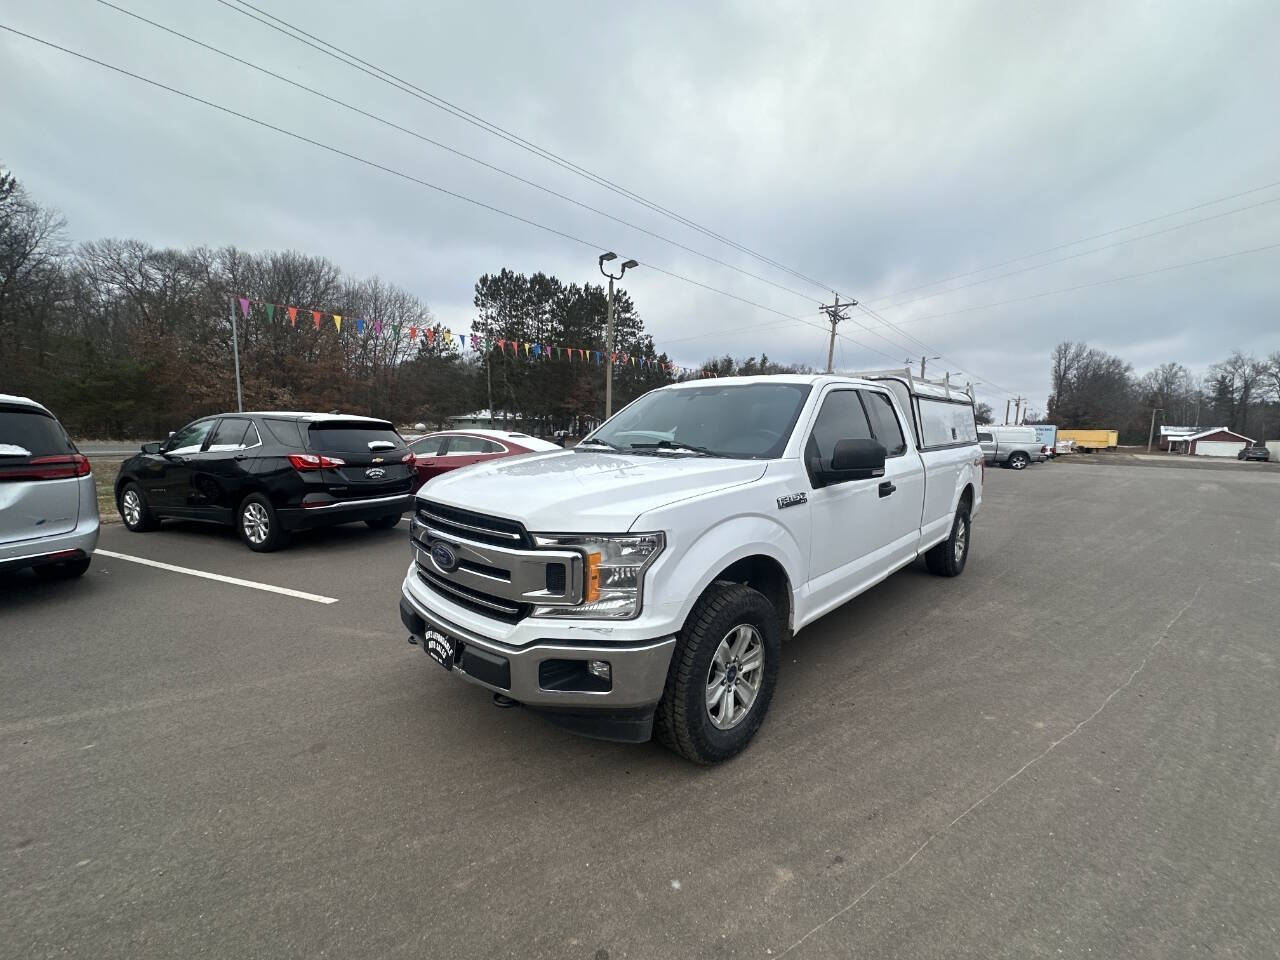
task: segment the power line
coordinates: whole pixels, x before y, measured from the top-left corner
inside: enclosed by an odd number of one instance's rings
[[[470,161],[562,200],[667,243],[680,249],[806,300],[816,299],[795,289],[771,280],[585,203],[450,146],[390,120],[239,57],[227,51],[105,0],[97,0],[100,4],[272,78]],[[897,349],[902,346],[878,331],[854,320],[858,326]],[[773,309],[748,299],[724,292],[729,296],[749,305],[768,310]],[[676,277],[712,290],[717,289],[679,276]],[[862,344],[865,348],[891,357],[891,355]],[[649,264],[650,268],[660,273],[668,272]]]
[[[733,248],[766,264],[823,289],[828,289],[827,285],[730,239],[518,135],[349,52],[253,5],[245,0],[236,0],[237,6],[226,0],[216,0],[223,6],[372,77],[399,89],[501,139],[645,207]]]
[[[0,29],[107,69],[317,148],[381,171],[594,250],[606,249],[608,245],[594,242],[492,205],[399,170],[241,112],[80,52],[0,23]],[[660,274],[797,322],[818,326],[812,322],[650,263],[644,263],[645,267]],[[889,355],[849,338],[851,342],[865,350]]]
[[[259,8],[246,0],[216,0],[223,6],[381,81],[451,114],[489,133],[588,179],[644,206],[810,284],[837,292],[831,286],[797,271],[703,226],[628,189],[521,137],[333,44]],[[861,328],[896,346],[893,341],[867,326],[859,324]],[[892,356],[874,348],[860,345],[884,356]],[[803,297],[799,292],[783,287],[788,292]],[[937,349],[926,344],[927,350]],[[846,295],[851,302],[857,299]],[[757,279],[764,279],[748,273]]]
[[[899,324],[911,323],[1012,304],[1091,287],[1144,277],[1192,266],[1213,262],[1264,251],[1280,247],[1280,242],[1241,250],[1225,254],[1169,265],[1151,270],[1098,280],[991,303],[981,304],[950,311],[902,320]]]
[[[1083,243],[1169,218],[1280,186],[1280,180],[1207,201],[1120,227],[1114,228],[1058,245],[947,277],[923,283],[875,298],[872,302],[879,302],[932,286],[1002,267],[1068,248]]]
[[[619,217],[418,132],[386,118],[244,59],[223,49],[112,3],[108,0],[96,0],[100,4],[253,70],[440,149],[561,200],[683,250],[694,255],[811,302],[818,298],[757,274],[637,224]]]
[[[1054,265],[1127,244],[1161,235],[1181,229],[1250,210],[1258,207],[1280,202],[1279,196],[1190,221],[1174,225],[1155,231],[1075,253],[1059,258],[1032,265],[921,296],[882,306],[881,310],[892,310],[906,305],[941,296],[997,280]]]

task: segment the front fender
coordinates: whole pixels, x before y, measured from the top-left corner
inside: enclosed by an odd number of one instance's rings
[[[668,536],[668,548],[674,554],[672,563],[655,566],[651,593],[645,604],[651,601],[664,621],[682,625],[702,593],[724,569],[739,560],[758,555],[775,560],[786,573],[792,593],[791,609],[795,610],[795,591],[803,582],[803,572],[808,560],[808,553],[794,529],[773,518],[757,514],[731,516],[683,541],[677,528]],[[796,511],[807,523],[808,511]],[[792,524],[800,522],[800,518],[793,518]]]

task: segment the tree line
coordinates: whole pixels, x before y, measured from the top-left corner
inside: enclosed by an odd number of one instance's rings
[[[440,328],[424,300],[380,278],[350,276],[330,260],[293,251],[251,253],[235,248],[160,249],[136,239],[107,239],[73,244],[62,216],[33,199],[12,174],[0,172],[0,393],[26,394],[52,408],[75,436],[113,438],[157,437],[199,416],[235,409],[232,322],[236,323],[245,409],[337,410],[442,426],[449,416],[485,409],[521,416],[542,433],[571,428],[604,413],[604,371],[602,365],[496,350],[498,339],[605,351],[606,293],[601,285],[568,283],[541,273],[528,276],[505,270],[483,276],[475,284],[473,333],[482,335],[484,350],[441,336],[410,335]],[[615,292],[615,351],[651,362],[616,366],[613,385],[615,409],[641,393],[672,380],[626,289]],[[295,328],[280,308],[270,318],[257,306],[245,319],[236,304],[238,298],[302,308]],[[307,312],[312,308],[347,318],[340,334],[329,321],[316,331]],[[355,317],[363,318],[363,333],[354,332]]]
[[[1062,427],[1118,429],[1122,444],[1146,443],[1154,414],[1156,424],[1209,427],[1223,426],[1257,441],[1280,438],[1280,350],[1263,359],[1235,351],[1199,377],[1179,362],[1168,362],[1137,376],[1130,364],[1119,357],[1081,342],[1060,342],[1051,355],[1051,389],[1045,421]]]

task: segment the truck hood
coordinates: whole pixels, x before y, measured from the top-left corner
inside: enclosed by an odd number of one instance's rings
[[[759,479],[768,467],[765,461],[719,459],[690,456],[614,454],[606,451],[565,451],[500,459],[452,471],[433,478],[422,487],[418,496],[444,505],[519,521],[532,533],[619,533],[628,531],[641,514],[668,504]]]

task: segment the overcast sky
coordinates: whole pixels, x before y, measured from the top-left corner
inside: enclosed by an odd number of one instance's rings
[[[1018,392],[1043,410],[1052,345],[1076,338],[1120,354],[1140,372],[1172,359],[1199,371],[1236,348],[1264,355],[1280,348],[1280,247],[1104,284],[1097,282],[1280,243],[1280,186],[907,294],[912,288],[1280,181],[1280,4],[1259,2],[885,3],[433,3],[252,0],[258,6],[821,284],[787,274],[538,158],[254,22],[215,0],[116,0],[125,7],[602,210],[797,291],[786,292],[528,187],[175,38],[91,0],[5,0],[1,22],[587,240],[580,245],[0,32],[0,157],[40,200],[63,210],[75,240],[128,235],[159,245],[294,249],[329,257],[354,276],[375,273],[422,296],[446,326],[468,329],[476,277],[503,267],[595,282],[595,244],[822,326],[816,306],[834,289],[865,301],[899,330],[855,310],[835,353],[839,368],[882,367],[928,351],[932,371],[960,370],[997,409]],[[823,365],[826,333],[642,267],[626,281],[659,348],[686,365],[725,352]]]

